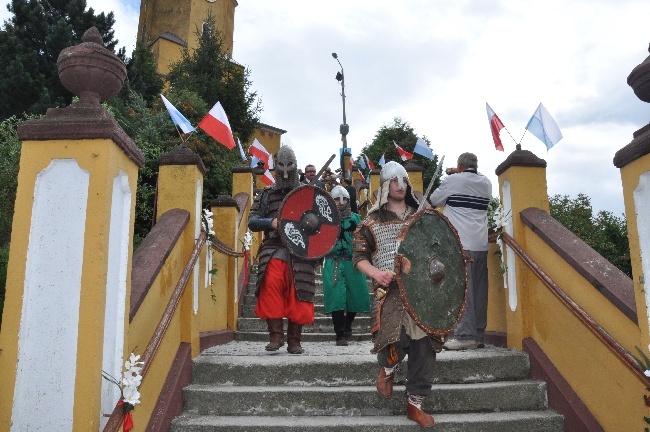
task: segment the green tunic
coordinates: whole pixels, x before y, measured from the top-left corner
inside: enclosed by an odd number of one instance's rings
[[[350,217],[342,218],[340,236],[335,246],[325,260],[322,273],[323,281],[324,302],[325,312],[329,314],[333,311],[344,310],[351,312],[370,312],[370,301],[368,285],[364,274],[354,268],[352,261],[352,244],[354,233],[360,222],[360,216],[353,212]]]

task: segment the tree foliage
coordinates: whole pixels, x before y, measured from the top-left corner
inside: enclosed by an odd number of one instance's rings
[[[376,164],[384,154],[385,161],[402,161],[393,143],[394,142],[406,151],[412,152],[418,137],[412,127],[405,121],[398,117],[394,117],[391,125],[383,125],[376,134],[371,144],[364,147],[361,152],[370,158]],[[434,154],[434,159],[432,160],[415,153],[412,162],[424,168],[423,175],[424,188],[427,188],[435,172],[438,162],[438,156]],[[434,184],[434,190],[440,183],[440,173]],[[430,146],[429,140],[423,136],[422,139]]]
[[[84,32],[93,26],[97,27],[107,48],[113,51],[118,41],[114,39],[114,32],[112,28],[115,22],[113,13],[96,15],[92,8],[86,10],[86,0],[12,0],[7,9],[14,14],[0,31],[0,62],[3,66],[0,70],[0,119],[5,119],[14,115],[19,116],[24,113],[33,114],[44,114],[47,108],[66,105],[71,102],[73,95],[63,87],[59,80],[56,62],[60,53],[64,48],[79,44]]]
[[[624,273],[631,277],[632,273],[631,267],[629,243],[627,233],[627,224],[625,216],[618,217],[607,211],[600,211],[594,216],[589,196],[581,193],[573,199],[566,195],[555,195],[549,198],[550,206],[550,214],[564,226],[576,235]]]

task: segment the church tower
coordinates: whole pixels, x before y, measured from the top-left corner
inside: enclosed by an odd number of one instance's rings
[[[209,13],[215,20],[216,26],[221,35],[223,43],[223,50],[231,59],[233,51],[234,17],[235,9],[238,4],[236,0],[141,0],[140,15],[138,29],[138,41],[149,43],[156,59],[158,72],[164,75],[168,73],[172,64],[180,59],[183,48],[195,49],[198,45],[196,31],[201,29]]]

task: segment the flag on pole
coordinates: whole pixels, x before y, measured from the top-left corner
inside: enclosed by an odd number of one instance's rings
[[[364,159],[363,154],[359,159],[358,163],[359,165],[362,169],[366,169],[367,167],[365,162]]]
[[[353,165],[353,160],[350,156],[349,163],[349,167],[350,169],[353,168],[354,164]]]
[[[241,144],[241,142],[239,138],[237,138],[237,141],[240,152],[241,157],[243,161],[246,161],[247,159],[244,152],[243,148]]]
[[[378,162],[378,163],[383,169],[383,165],[384,166],[386,162],[385,161],[385,154],[382,154],[382,155],[379,161]]]
[[[260,161],[257,157],[253,156],[251,158],[251,162],[250,167],[253,168],[257,167],[257,165]]]
[[[425,157],[432,160],[434,159],[434,155],[432,151],[428,146],[426,142],[421,138],[418,138],[415,145],[414,149],[414,153],[416,153]]]
[[[358,169],[358,171],[360,178],[362,181],[363,182],[367,181],[366,180],[361,171],[361,170]]]
[[[539,139],[546,145],[548,150],[563,138],[562,134],[557,124],[553,118],[543,105],[540,103],[538,107],[527,124],[526,129]]]
[[[249,148],[249,153],[264,163],[264,167],[268,170],[273,168],[273,159],[269,152],[267,151],[257,139],[255,139]]]
[[[367,156],[368,155],[364,155],[365,158],[368,166],[371,169],[369,170],[374,170],[375,168],[371,161]]]
[[[491,108],[486,101],[486,109],[492,135],[496,150],[504,151],[504,149],[500,137],[500,129],[506,128],[500,119]]]
[[[269,186],[276,182],[273,176],[269,170],[267,169],[264,173],[261,178],[261,180],[265,185]]]
[[[187,119],[161,94],[161,97],[167,109],[172,120],[175,125],[181,128],[184,133],[189,133],[195,130],[195,129]]]
[[[402,160],[402,161],[406,161],[412,159],[413,155],[413,153],[408,152],[403,149],[394,142],[396,141],[393,141],[394,144]]]
[[[197,125],[218,142],[230,149],[234,148],[236,144],[235,144],[231,128],[225,112],[219,101],[218,101],[201,121],[201,122]]]

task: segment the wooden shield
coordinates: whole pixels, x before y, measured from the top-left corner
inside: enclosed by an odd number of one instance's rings
[[[280,236],[283,243],[292,255],[305,259],[314,260],[322,258],[329,253],[336,243],[340,229],[340,216],[335,203],[327,191],[310,185],[304,185],[291,191],[284,199],[280,209],[278,218]]]
[[[395,261],[395,269],[400,295],[409,314],[420,328],[430,335],[443,336],[450,333],[457,325],[464,310],[467,292],[467,267],[466,262],[468,258],[464,252],[456,230],[446,217],[436,210],[428,208],[419,211],[403,229],[398,237]]]

